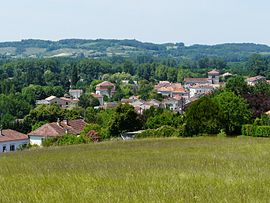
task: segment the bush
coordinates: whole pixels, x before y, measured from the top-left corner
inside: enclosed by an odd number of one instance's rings
[[[46,147],[53,146],[70,145],[77,144],[81,144],[90,143],[91,141],[90,139],[85,136],[82,135],[78,136],[73,135],[69,134],[66,135],[53,138],[47,138],[42,141],[42,146]]]
[[[255,134],[253,134],[257,137],[269,137],[270,135],[270,126],[257,126],[255,129]]]
[[[172,137],[174,133],[176,130],[176,129],[170,126],[163,126],[155,130],[156,136],[159,137]]]
[[[261,137],[270,137],[270,126],[264,126],[248,125],[243,125],[242,128],[242,135],[246,136]]]
[[[227,136],[226,132],[222,129],[220,132],[220,133],[217,134],[217,137],[226,137]]]
[[[242,135],[247,136],[253,136],[253,132],[254,126],[249,124],[248,125],[244,125],[243,124],[242,129],[241,132],[242,130]]]
[[[170,126],[161,126],[160,128],[156,129],[150,129],[146,130],[143,132],[137,135],[136,134],[136,138],[140,138],[153,137],[177,137],[181,134],[181,130],[177,131],[179,130],[175,128]]]

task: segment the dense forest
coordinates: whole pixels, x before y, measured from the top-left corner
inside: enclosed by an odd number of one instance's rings
[[[185,46],[184,43],[167,43],[163,44],[145,43],[135,40],[107,40],[101,39],[93,40],[73,39],[69,39],[57,41],[33,40],[24,40],[16,42],[4,42],[0,43],[0,58],[4,59],[15,58],[32,58],[61,57],[84,58],[104,58],[118,56],[132,58],[140,56],[148,56],[154,58],[155,60],[166,59],[170,58],[176,60],[176,62],[182,62],[188,60],[199,60],[206,57],[217,57],[221,58],[227,62],[235,62],[244,61],[253,54],[270,55],[270,46],[248,43],[239,44],[235,43],[215,45],[211,46],[207,45],[199,45]]]

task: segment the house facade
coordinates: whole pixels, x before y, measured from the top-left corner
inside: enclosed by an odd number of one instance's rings
[[[214,69],[208,72],[208,77],[206,78],[185,78],[184,81],[184,86],[185,88],[189,88],[194,85],[219,85],[220,81],[220,74],[218,70]]]
[[[262,76],[254,76],[256,77],[251,77],[246,79],[246,82],[249,84],[247,85],[254,86],[258,83],[264,81],[266,81],[266,77]]]
[[[82,94],[83,94],[83,90],[79,89],[70,89],[69,91],[69,95],[74,99],[79,99]]]
[[[116,92],[116,88],[114,84],[110,82],[106,81],[105,81],[101,83],[96,86],[96,94],[102,95],[103,96],[112,97],[115,92]]]
[[[71,109],[78,106],[79,99],[75,99],[65,96],[67,97],[61,97],[59,98],[55,96],[51,96],[43,100],[37,100],[36,103],[38,105],[50,105],[54,104],[58,105],[62,108],[67,109]]]
[[[0,153],[6,152],[10,152],[15,151],[22,146],[30,144],[29,143],[29,139],[27,135],[21,133],[14,130],[8,129],[4,130],[0,129]]]
[[[73,120],[69,121],[67,120],[59,121],[51,123],[46,124],[28,134],[30,140],[30,144],[35,145],[41,146],[44,139],[56,137],[61,136],[68,134],[79,135],[86,125],[87,123],[82,119],[76,119],[78,120]]]
[[[203,95],[208,94],[214,90],[214,87],[210,85],[195,85],[191,87],[190,88],[190,97],[194,97]]]
[[[161,81],[156,85],[155,86],[155,90],[160,94],[167,97],[173,97],[177,95],[180,96],[188,98],[189,97],[189,93],[185,89],[180,83],[171,83],[168,81]]]

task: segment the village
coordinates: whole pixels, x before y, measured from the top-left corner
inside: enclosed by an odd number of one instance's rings
[[[117,92],[116,85],[108,81],[103,81],[96,86],[96,91],[91,93],[92,97],[98,99],[99,105],[94,107],[94,109],[111,109],[116,108],[119,103],[131,105],[138,114],[143,114],[144,111],[151,108],[157,108],[168,109],[174,112],[181,114],[184,112],[186,106],[204,96],[209,94],[225,85],[224,78],[233,76],[229,72],[222,74],[221,76],[219,70],[213,69],[207,73],[209,77],[205,78],[185,78],[183,84],[179,83],[173,83],[169,81],[159,81],[154,87],[155,92],[162,96],[162,100],[153,99],[145,101],[138,96],[134,95],[128,98],[124,98],[117,102],[105,102],[103,97],[110,98]],[[10,152],[15,151],[28,145],[42,146],[43,139],[58,137],[67,134],[71,134],[79,136],[87,124],[83,118],[75,120],[59,119],[55,122],[45,124],[29,133],[25,134],[9,129],[0,129],[0,153],[5,152]],[[69,92],[62,97],[57,97],[52,95],[42,100],[37,100],[35,105],[57,105],[64,109],[71,109],[77,107],[81,96],[83,94],[83,90],[79,89],[70,89]],[[269,83],[264,76],[258,76],[254,77],[246,78],[247,85],[253,86],[262,81]],[[89,135],[94,142],[100,141],[100,137],[95,133],[89,133]],[[219,81],[222,77],[223,81]],[[126,83],[129,81],[121,81]]]

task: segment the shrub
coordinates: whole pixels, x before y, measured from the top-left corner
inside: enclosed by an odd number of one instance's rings
[[[47,147],[49,147],[55,145],[55,143],[56,143],[58,138],[46,138],[42,140],[42,146]]]
[[[248,124],[247,125],[243,125],[242,128],[241,132],[242,130],[242,135],[247,136],[252,136],[253,135],[253,131],[255,126]]]
[[[255,129],[255,134],[253,134],[257,137],[270,137],[270,126],[257,126]]]
[[[143,132],[137,135],[136,134],[136,138],[140,138],[153,137],[171,137],[175,136],[178,137],[180,133],[180,130],[178,133],[178,130],[170,126],[161,126],[160,128],[156,129],[150,129],[146,130]]]
[[[78,144],[90,143],[91,141],[92,140],[83,135],[77,136],[69,134],[66,135],[62,136],[61,136],[54,138],[47,138],[42,141],[42,146],[46,147],[53,146],[69,145]]]
[[[270,126],[264,126],[248,125],[243,125],[242,128],[242,135],[246,136],[261,137],[270,137]]]
[[[226,132],[222,129],[221,129],[220,133],[217,134],[218,137],[226,137],[227,136]]]
[[[172,137],[174,133],[176,130],[176,129],[170,126],[163,126],[155,130],[156,136],[159,137]]]

